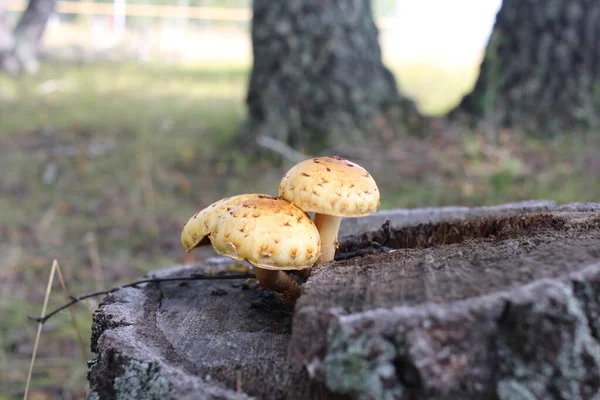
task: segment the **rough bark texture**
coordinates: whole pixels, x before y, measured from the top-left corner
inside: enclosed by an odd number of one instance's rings
[[[201,281],[184,284],[168,283],[118,291],[108,296],[94,316],[92,349],[97,355],[89,371],[89,399],[122,398],[235,399],[238,373],[242,379],[242,396],[269,399],[491,398],[510,399],[542,398],[591,399],[600,389],[600,346],[598,342],[600,307],[600,204],[575,204],[559,207],[551,202],[532,202],[471,209],[458,207],[415,210],[395,210],[360,219],[347,219],[341,226],[339,258],[351,258],[317,267],[306,285],[293,316],[270,292],[243,289],[229,281]],[[157,271],[150,275],[163,277],[184,276],[209,269],[219,272],[228,261],[216,259],[194,267],[175,267]]]
[[[373,19],[370,0],[311,0],[274,2],[267,0],[254,0],[252,34],[254,62],[247,98],[250,119],[242,132],[248,140],[262,134],[271,137],[299,149],[315,149],[335,143],[353,141],[371,133],[391,134],[401,125],[419,124],[417,109],[412,102],[399,96],[394,76],[382,63],[377,28]]]
[[[208,400],[237,399],[237,385],[238,373],[241,380],[242,399],[251,396],[276,399],[317,399],[328,398],[322,384],[309,384],[309,378],[303,368],[289,362],[287,353],[291,331],[291,311],[277,300],[273,293],[242,289],[241,281],[197,281],[184,284],[170,283],[148,286],[143,289],[125,289],[108,296],[95,314],[92,335],[92,350],[98,356],[90,363],[88,399],[204,399]],[[223,270],[233,261],[221,258],[195,267],[180,266],[158,271],[150,275],[157,277],[188,276],[192,273]]]
[[[600,298],[600,208],[596,205],[588,212],[556,209],[546,213],[433,223],[379,230],[363,234],[344,244],[341,251],[365,249],[375,242],[397,250],[391,253],[362,253],[362,257],[317,267],[306,284],[294,315],[291,351],[294,360],[307,366],[313,378],[324,383],[334,393],[362,399],[398,398],[403,399],[476,399],[483,398],[516,399],[550,398],[559,399],[589,399],[600,393],[600,346],[597,334]]]
[[[561,133],[598,127],[600,123],[599,107],[600,101],[598,95],[600,72],[600,2],[584,0],[562,0],[546,1],[524,0],[504,0],[500,9],[488,44],[478,80],[472,93],[466,96],[452,114],[452,118],[461,118],[465,116],[473,121],[483,121],[494,126],[516,128],[532,133]]]
[[[12,73],[20,71],[31,73],[35,73],[39,69],[38,54],[39,47],[49,19],[55,8],[56,0],[29,0],[28,4],[12,34],[6,30],[4,25],[4,31],[0,30],[0,41],[5,34],[7,46],[2,47],[0,42],[0,66],[5,70]]]

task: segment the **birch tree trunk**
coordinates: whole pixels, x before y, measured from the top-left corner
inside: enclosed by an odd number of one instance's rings
[[[10,73],[22,72],[35,73],[39,69],[38,52],[48,21],[55,8],[56,0],[30,0],[18,23],[13,32],[11,32],[2,17],[5,4],[0,0],[0,69]]]
[[[49,19],[55,8],[56,0],[30,0],[28,5],[14,31],[14,54],[19,63],[21,69],[26,72],[33,73],[37,71],[39,67],[38,56],[38,50]]]
[[[0,0],[0,69],[12,73],[16,72],[18,70],[18,66],[13,54],[14,42],[14,37],[7,23],[6,0]]]

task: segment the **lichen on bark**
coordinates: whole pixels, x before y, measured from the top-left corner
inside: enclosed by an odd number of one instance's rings
[[[157,400],[166,398],[169,394],[169,381],[160,375],[159,370],[156,366],[150,363],[140,362],[135,360],[131,360],[122,375],[115,378],[114,385],[117,398],[124,399],[140,399]]]

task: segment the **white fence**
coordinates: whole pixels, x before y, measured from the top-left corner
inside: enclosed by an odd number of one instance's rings
[[[251,9],[243,8],[201,7],[145,4],[128,4],[123,0],[117,0],[113,3],[78,2],[62,0],[57,3],[57,12],[65,14],[92,15],[101,15],[112,16],[115,21],[124,21],[124,17],[144,17],[184,19],[239,22],[247,22],[251,20],[252,14]],[[8,3],[7,10],[12,11],[21,11],[25,9],[27,3],[22,0],[13,0]],[[377,18],[377,24],[380,29],[387,29],[394,25],[394,18],[386,17]]]

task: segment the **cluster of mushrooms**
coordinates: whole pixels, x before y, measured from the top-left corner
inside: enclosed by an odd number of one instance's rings
[[[301,278],[307,279],[311,267],[333,260],[338,244],[337,237],[342,218],[366,216],[376,211],[380,204],[380,193],[372,176],[362,166],[337,156],[312,158],[298,163],[285,174],[279,186],[279,198],[263,194],[243,194],[219,200],[196,214],[185,224],[181,236],[182,245],[188,252],[197,247],[211,244],[217,253],[238,260],[246,260],[254,266],[256,278],[263,287],[274,291],[286,305],[293,306],[301,293],[299,283],[284,271],[293,271]],[[314,212],[314,222],[310,217],[306,212]]]

